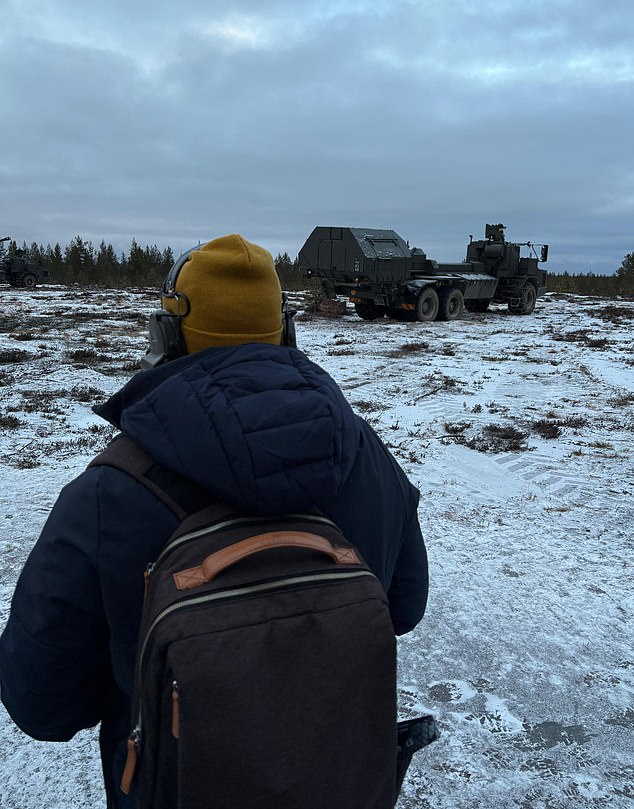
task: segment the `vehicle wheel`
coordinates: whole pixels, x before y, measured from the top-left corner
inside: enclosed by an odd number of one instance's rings
[[[423,322],[433,321],[437,318],[439,307],[439,300],[438,295],[432,287],[425,287],[419,294],[416,303],[415,311],[417,320]]]
[[[33,274],[29,273],[24,276],[21,280],[21,284],[26,287],[30,289],[35,288],[37,283],[37,277]]]
[[[459,318],[463,311],[464,305],[464,300],[462,292],[458,289],[449,287],[441,290],[439,298],[438,320],[451,321]]]
[[[474,307],[474,311],[479,312],[485,312],[489,309],[490,299],[479,299],[474,302],[475,306]]]
[[[358,316],[365,320],[373,320],[384,316],[385,312],[384,307],[378,306],[372,302],[364,302],[362,303],[355,303],[355,311]]]
[[[532,313],[535,309],[537,293],[532,283],[527,282],[522,289],[518,306],[509,304],[509,311],[513,314],[527,315]]]

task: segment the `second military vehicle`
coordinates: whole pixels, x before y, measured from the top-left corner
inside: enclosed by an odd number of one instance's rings
[[[0,259],[0,281],[3,281],[14,287],[25,287],[30,289],[34,288],[39,283],[47,282],[49,278],[49,273],[47,269],[42,268],[37,262],[27,258],[22,249],[16,249],[12,255],[10,254]],[[0,238],[0,243],[10,241],[10,236]]]
[[[334,227],[316,227],[299,252],[299,267],[304,276],[321,279],[325,295],[331,299],[339,295],[349,296],[359,317],[369,320],[387,316],[402,320],[453,320],[461,316],[463,309],[485,312],[491,301],[507,303],[512,314],[529,314],[534,310],[536,299],[545,293],[547,273],[538,267],[538,262],[546,262],[548,254],[548,245],[542,244],[506,242],[503,224],[486,225],[484,239],[475,241],[470,237],[465,260],[456,264],[439,263],[431,259],[419,248],[412,248],[393,230]],[[530,256],[521,256],[521,247],[529,248]],[[535,250],[541,248],[539,256]]]

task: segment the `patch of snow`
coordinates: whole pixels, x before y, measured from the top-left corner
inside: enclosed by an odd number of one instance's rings
[[[431,712],[437,717],[443,737],[413,758],[398,809],[539,808],[627,807],[634,798],[634,689],[633,612],[634,438],[634,304],[619,300],[619,316],[609,316],[607,301],[546,296],[531,317],[511,316],[502,306],[449,323],[362,322],[350,311],[339,319],[304,315],[297,324],[300,347],[336,379],[358,413],[370,421],[421,492],[419,514],[430,558],[430,596],[427,614],[415,631],[399,639],[399,710],[403,716]],[[113,433],[89,409],[124,384],[146,345],[145,319],[158,303],[156,291],[105,292],[47,287],[35,292],[2,289],[5,312],[0,323],[0,446],[4,480],[0,492],[0,622],[4,623],[17,576],[61,487],[80,472]],[[103,802],[96,730],[81,733],[68,745],[37,743],[20,733],[0,707],[0,753],[3,763],[0,804],[8,809],[96,806]],[[28,351],[29,361],[9,361],[15,351]],[[541,434],[550,424],[553,438]]]

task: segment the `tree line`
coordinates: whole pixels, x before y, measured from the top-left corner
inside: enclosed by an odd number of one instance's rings
[[[77,234],[63,249],[59,243],[44,247],[34,242],[30,245],[24,243],[19,248],[14,240],[0,246],[0,261],[7,256],[12,257],[18,250],[28,259],[36,262],[49,272],[50,283],[54,284],[122,288],[130,287],[161,286],[175,260],[171,246],[161,250],[156,245],[141,247],[134,238],[129,249],[118,254],[112,245],[102,240],[97,248]],[[282,286],[286,289],[296,289],[306,285],[306,279],[301,279],[298,257],[294,262],[286,252],[277,255],[274,260]]]
[[[109,287],[151,286],[161,284],[174,262],[173,250],[169,246],[161,251],[156,245],[143,248],[133,239],[128,251],[117,254],[113,246],[102,240],[98,248],[78,235],[64,248],[58,243],[44,247],[34,242],[30,246],[25,243],[19,248],[14,241],[9,242],[5,252],[10,256],[20,249],[26,258],[36,261],[41,267],[49,271],[50,283],[63,285],[74,284],[85,286],[91,285]]]
[[[44,247],[33,242],[29,247],[25,242],[21,248],[27,258],[34,260],[49,271],[51,283],[122,288],[134,286],[160,286],[174,262],[174,254],[170,246],[162,250],[155,245],[142,247],[133,239],[129,249],[118,254],[111,245],[102,240],[97,248],[92,243],[77,235],[64,249],[58,243]],[[619,296],[634,296],[634,252],[625,256],[621,265],[612,275],[598,275],[592,272],[575,274],[565,272],[560,274],[548,273],[547,290],[553,292],[566,292],[586,295]],[[298,257],[293,261],[286,251],[275,256],[274,261],[283,289],[298,289],[315,285],[300,276]],[[14,240],[0,245],[0,260],[7,254],[11,256],[19,249]]]
[[[567,272],[556,274],[549,273],[547,279],[547,289],[551,292],[565,292],[583,295],[595,295],[609,297],[621,296],[626,297],[634,297],[634,253],[629,253],[624,258],[620,267],[611,275],[598,275],[594,273],[576,274],[571,274]]]

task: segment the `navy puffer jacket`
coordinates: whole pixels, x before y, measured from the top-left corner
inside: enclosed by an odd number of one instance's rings
[[[423,616],[427,595],[427,558],[417,518],[418,494],[372,429],[353,413],[333,379],[296,349],[260,344],[213,348],[140,373],[96,412],[132,438],[165,467],[194,480],[215,498],[253,515],[318,508],[340,526],[382,582],[387,593],[396,634],[410,631]],[[0,680],[2,700],[16,723],[29,735],[42,740],[68,740],[78,731],[101,722],[100,743],[109,808],[128,805],[118,789],[128,731],[135,652],[143,594],[143,572],[178,524],[175,515],[153,494],[121,470],[100,466],[89,468],[63,489],[18,581],[7,626],[0,639]]]

